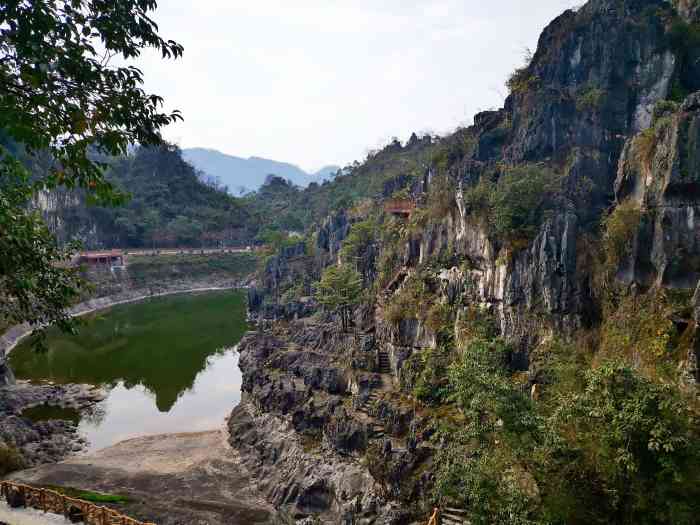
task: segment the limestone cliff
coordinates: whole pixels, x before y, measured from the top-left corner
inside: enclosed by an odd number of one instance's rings
[[[374,209],[361,214],[342,211],[319,224],[307,243],[272,257],[251,294],[251,312],[259,327],[241,346],[245,401],[230,417],[231,444],[244,450],[266,496],[300,523],[310,523],[313,515],[329,523],[371,523],[378,515],[387,523],[405,523],[425,517],[434,501],[435,459],[446,442],[440,436],[442,423],[460,421],[465,411],[440,397],[448,382],[445,371],[459,356],[459,342],[477,331],[501,338],[508,346],[506,369],[534,403],[551,379],[545,349],[555,341],[589,341],[596,360],[609,357],[614,344],[622,357],[635,333],[618,334],[628,300],[662,312],[647,321],[667,323],[653,333],[664,337],[664,349],[651,357],[630,351],[630,361],[646,374],[653,359],[674,372],[664,380],[696,392],[698,377],[698,313],[700,266],[700,72],[697,67],[700,48],[688,35],[697,30],[698,9],[694,2],[591,0],[577,11],[568,11],[545,28],[531,62],[514,73],[504,108],[476,115],[474,125],[434,144],[433,160],[420,175],[395,179],[388,192],[376,195]],[[311,286],[326,266],[354,263],[368,290],[365,300],[355,309],[353,333],[341,334],[332,312],[321,311],[310,298]],[[518,462],[510,470],[526,500],[542,505],[538,481]],[[381,212],[381,203],[393,194],[417,203],[409,220]],[[344,250],[360,222],[375,235],[353,247],[354,259],[343,260]],[[422,391],[429,363],[434,376],[428,392]],[[541,179],[546,181],[525,207],[517,198],[527,199]],[[301,281],[306,284],[297,295],[291,289]],[[626,319],[627,331],[638,330]]]

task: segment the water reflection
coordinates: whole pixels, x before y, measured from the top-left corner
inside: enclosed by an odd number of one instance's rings
[[[108,397],[102,405],[104,415],[101,421],[82,420],[78,428],[88,439],[92,450],[100,449],[122,440],[144,435],[177,432],[193,432],[219,428],[232,408],[240,402],[241,375],[238,366],[238,354],[232,349],[222,354],[210,357],[204,370],[197,377],[192,388],[183,393],[167,413],[156,409],[152,392],[140,385],[128,389],[123,383],[118,383],[110,392]]]
[[[79,427],[88,435],[94,449],[105,446],[125,438],[151,433],[192,431],[215,428],[221,425],[224,416],[240,400],[240,372],[237,366],[237,353],[233,350],[222,350],[237,344],[247,328],[245,317],[245,295],[241,292],[216,292],[199,295],[163,297],[136,304],[118,306],[104,313],[90,317],[78,336],[67,336],[57,331],[50,331],[48,339],[49,352],[42,354],[34,353],[29,340],[10,353],[10,364],[19,379],[50,380],[59,383],[78,383],[99,384],[111,389],[108,398],[90,414],[84,415]]]

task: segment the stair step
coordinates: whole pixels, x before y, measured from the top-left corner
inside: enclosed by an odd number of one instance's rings
[[[467,510],[462,508],[443,507],[443,512],[447,513],[451,513],[465,515],[467,514]]]

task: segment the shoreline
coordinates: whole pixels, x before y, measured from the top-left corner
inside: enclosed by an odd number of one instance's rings
[[[44,464],[52,464],[87,450],[87,441],[77,431],[77,426],[60,421],[30,422],[21,417],[22,410],[33,406],[44,405],[63,407],[74,407],[81,411],[88,410],[106,398],[106,394],[99,386],[74,384],[56,385],[52,383],[40,384],[15,380],[8,362],[11,351],[34,331],[32,326],[25,324],[12,327],[0,337],[0,364],[4,370],[0,369],[0,397],[4,402],[0,407],[0,421],[3,427],[0,431],[0,445],[4,442],[12,443],[20,452],[29,467]],[[181,295],[239,290],[243,291],[248,288],[246,281],[226,280],[217,280],[174,283],[168,286],[122,290],[118,293],[91,299],[78,304],[67,310],[70,317],[78,317],[105,310],[124,304],[137,303],[153,298]]]
[[[115,306],[137,302],[148,299],[180,294],[189,294],[214,291],[239,290],[245,290],[249,286],[240,284],[241,285],[217,286],[209,286],[181,289],[172,289],[157,293],[146,293],[147,289],[140,289],[115,295],[92,299],[88,300],[68,309],[70,317],[79,317],[111,308]],[[28,324],[24,323],[9,328],[0,338],[0,361],[5,360],[10,353],[22,340],[31,335],[35,328]]]

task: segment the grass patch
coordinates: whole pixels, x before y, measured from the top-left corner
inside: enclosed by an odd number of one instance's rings
[[[605,91],[599,88],[589,87],[581,92],[576,99],[576,109],[581,112],[588,111],[597,111],[602,107],[605,96]]]
[[[561,177],[547,166],[540,164],[532,164],[524,166],[509,168],[496,180],[483,176],[477,184],[464,191],[464,201],[470,213],[485,220],[494,236],[515,248],[525,245],[534,238],[541,225],[555,207],[555,197],[561,187]]]
[[[216,276],[223,276],[234,279],[240,279],[252,273],[257,263],[257,255],[248,253],[223,253],[214,255],[192,254],[160,255],[130,257],[128,267],[129,275],[136,283],[147,283],[157,281],[187,278],[200,278]]]
[[[79,489],[71,487],[66,487],[55,485],[47,485],[44,488],[54,491],[69,497],[95,503],[125,504],[131,502],[130,498],[124,496]]]

